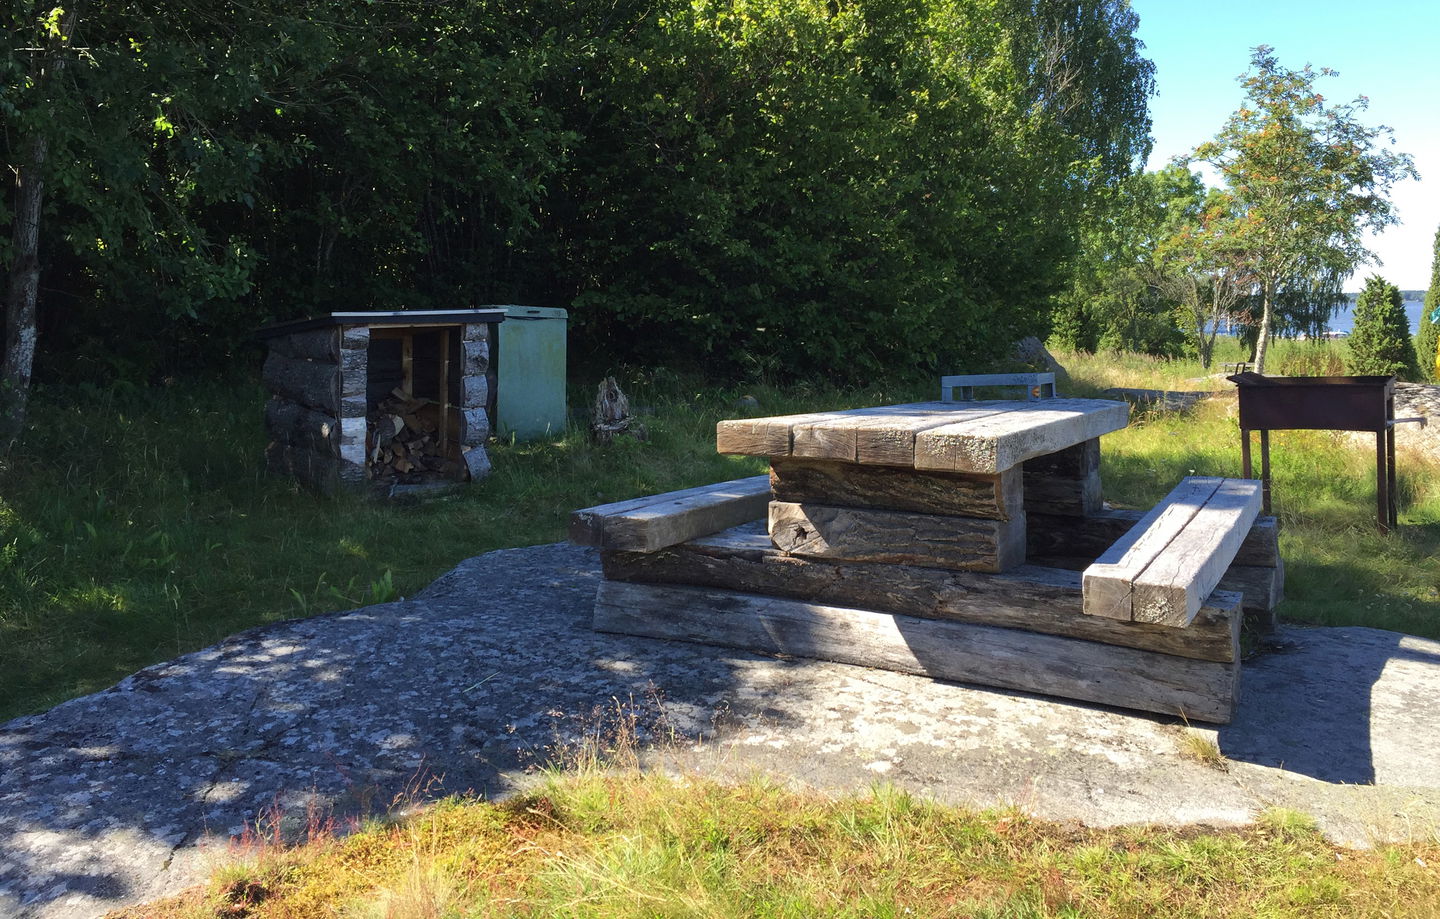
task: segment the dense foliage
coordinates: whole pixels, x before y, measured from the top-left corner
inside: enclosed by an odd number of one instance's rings
[[[612,360],[689,361],[857,376],[878,374],[900,362],[963,366],[983,360],[1020,336],[1046,331],[1049,299],[1062,286],[1085,209],[1147,153],[1151,64],[1139,56],[1135,16],[1123,0],[623,0],[609,4],[308,0],[201,6],[146,0],[75,6],[63,35],[48,4],[12,4],[1,61],[5,162],[25,170],[27,144],[44,137],[49,146],[41,237],[41,365],[98,378],[152,378],[224,361],[258,324],[331,309],[430,307],[516,301],[571,308],[577,349]]]
[[[1186,340],[1177,322],[1177,303],[1152,284],[1155,252],[1175,223],[1195,214],[1204,198],[1200,179],[1181,167],[1135,175],[1100,197],[1085,227],[1070,286],[1058,299],[1053,340],[1062,347],[1073,350],[1123,350],[1167,357],[1179,356],[1185,349]]]
[[[1350,347],[1349,370],[1353,374],[1397,375],[1406,380],[1419,380],[1415,349],[1412,340],[1400,290],[1378,276],[1370,276],[1357,300],[1354,313],[1354,329],[1349,341]]]

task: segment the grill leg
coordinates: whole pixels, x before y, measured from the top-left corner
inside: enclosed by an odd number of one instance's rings
[[[1377,432],[1376,451],[1377,473],[1376,485],[1377,489],[1377,521],[1380,534],[1387,534],[1390,530],[1390,494],[1388,468],[1388,459],[1386,445],[1386,431]]]
[[[1395,433],[1392,425],[1386,429],[1388,497],[1388,521],[1391,528],[1398,527],[1398,506]]]
[[[1269,452],[1269,429],[1261,429],[1260,434],[1261,456],[1261,470],[1263,501],[1263,511],[1266,516],[1271,515],[1271,476]]]

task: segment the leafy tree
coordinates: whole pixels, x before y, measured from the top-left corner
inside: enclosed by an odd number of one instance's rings
[[[1419,377],[1415,351],[1400,291],[1379,276],[1371,276],[1357,299],[1354,316],[1354,329],[1349,339],[1350,351],[1349,367],[1353,374],[1389,375],[1395,374],[1409,381]]]
[[[1307,278],[1318,266],[1345,275],[1371,256],[1362,243],[1363,232],[1397,222],[1387,196],[1395,182],[1417,176],[1409,156],[1377,146],[1392,133],[1387,127],[1368,127],[1359,120],[1367,105],[1363,96],[1348,104],[1329,104],[1315,88],[1316,73],[1308,66],[1298,71],[1282,68],[1269,46],[1257,46],[1252,55],[1250,71],[1240,78],[1248,99],[1229,119],[1213,141],[1198,146],[1192,158],[1210,163],[1220,174],[1237,207],[1223,234],[1226,248],[1239,255],[1255,275],[1260,303],[1255,365],[1263,373],[1268,345],[1274,327],[1276,302],[1287,286]],[[1334,75],[1328,68],[1317,76]]]
[[[22,183],[0,212],[13,231],[0,247],[12,287],[39,295],[8,296],[7,353],[46,331],[35,373],[147,380],[236,360],[255,325],[330,309],[403,308],[525,301],[571,308],[577,354],[612,361],[695,363],[731,371],[749,361],[797,372],[875,376],[905,362],[965,369],[1048,325],[1048,304],[1067,279],[1084,215],[1149,152],[1145,102],[1153,83],[1126,0],[620,0],[608,4],[319,0],[258,0],[242,5],[139,0],[57,12],[42,3],[12,3],[0,56],[0,152]],[[26,392],[29,371],[6,362],[12,395]],[[25,198],[27,175],[44,180],[45,197]]]
[[[1163,241],[1200,214],[1205,194],[1199,178],[1181,166],[1158,171],[1137,174],[1107,193],[1086,226],[1070,289],[1060,299],[1058,313],[1068,328],[1088,329],[1086,341],[1058,340],[1061,345],[1140,352],[1161,356],[1180,356],[1187,342],[1177,320],[1177,299],[1161,283],[1154,255]],[[1167,285],[1173,271],[1164,272]]]
[[[1174,198],[1169,205],[1161,237],[1155,245],[1145,271],[1153,287],[1175,303],[1177,319],[1205,370],[1210,367],[1215,341],[1223,324],[1236,318],[1236,308],[1253,286],[1253,276],[1219,236],[1235,209],[1232,195],[1214,188],[1205,193],[1198,177],[1191,174],[1191,181],[1181,186],[1181,197]]]
[[[1437,229],[1434,244],[1431,282],[1425,296],[1420,326],[1415,345],[1420,368],[1426,379],[1440,382],[1440,314],[1440,281],[1440,229]]]

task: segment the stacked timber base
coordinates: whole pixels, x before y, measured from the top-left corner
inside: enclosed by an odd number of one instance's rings
[[[771,475],[586,509],[571,516],[571,539],[600,549],[605,577],[593,611],[596,630],[822,659],[1226,724],[1238,702],[1242,621],[1248,609],[1262,627],[1271,619],[1282,579],[1273,518],[1258,518],[1259,482],[1189,478],[1148,514],[1108,510],[1101,502],[1098,435],[1124,425],[1124,411],[1092,399],[955,405],[929,404],[747,421],[720,430],[721,451],[769,455]]]
[[[597,594],[593,626],[598,630],[827,660],[1173,715],[1196,721],[1228,723],[1239,695],[1241,595],[1217,590],[1187,630],[1083,615],[1080,573],[1027,565],[996,574],[878,563],[834,563],[788,555],[774,546],[759,522],[653,552],[601,550],[605,578]]]

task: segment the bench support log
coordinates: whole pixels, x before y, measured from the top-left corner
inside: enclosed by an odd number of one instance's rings
[[[1209,662],[1006,628],[917,618],[719,590],[606,581],[599,586],[593,626],[599,631],[687,641],[832,661],[1179,716],[1192,721],[1228,723],[1238,698],[1239,662]],[[1223,599],[1235,612],[1240,599],[1233,595]]]

